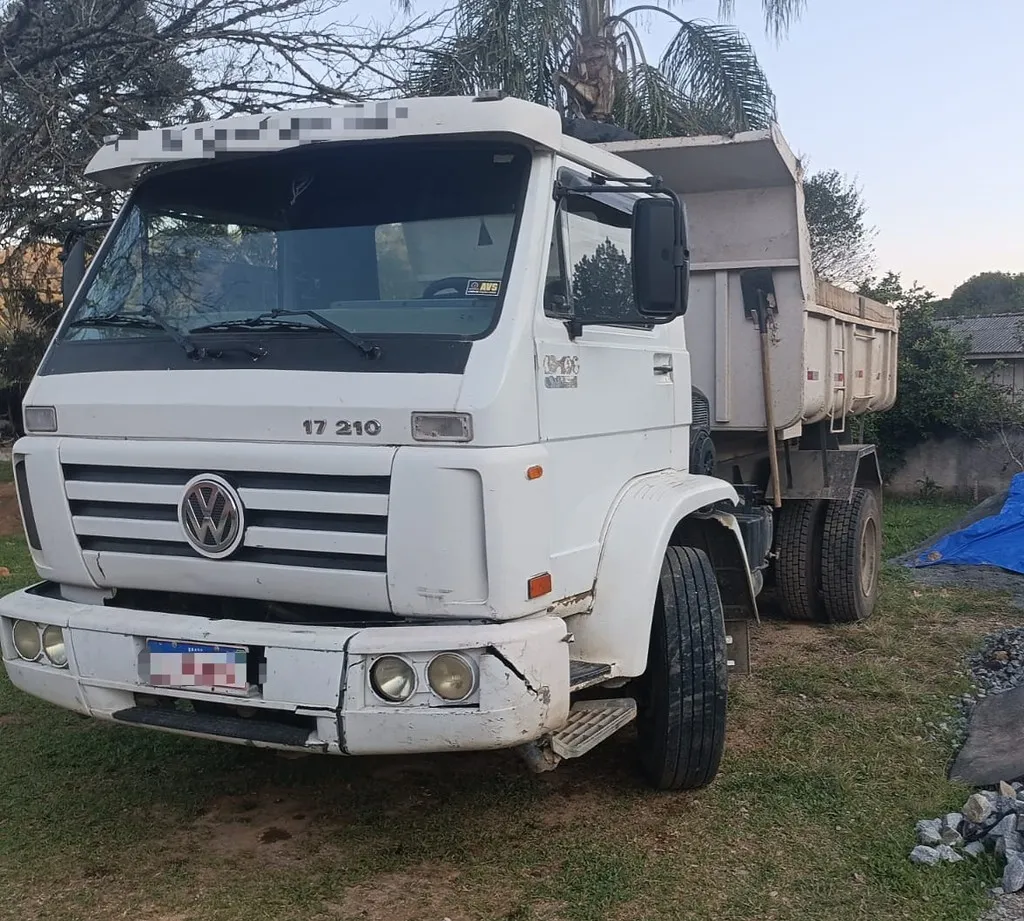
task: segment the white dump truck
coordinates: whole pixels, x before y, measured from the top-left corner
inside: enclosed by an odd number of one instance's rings
[[[69,307],[28,391],[13,463],[28,544],[41,582],[0,599],[0,639],[5,667],[15,686],[48,702],[104,720],[244,744],[349,755],[510,748],[539,770],[580,755],[634,720],[639,765],[656,788],[697,788],[714,778],[723,752],[728,680],[748,669],[746,638],[762,588],[771,588],[790,617],[850,622],[871,614],[880,563],[880,478],[874,448],[844,437],[851,416],[890,407],[895,397],[897,325],[893,310],[814,280],[797,162],[776,130],[722,137],[585,144],[553,111],[491,93],[479,98],[434,98],[248,116],[109,139],[87,168],[95,180],[128,196],[82,279],[74,248],[65,265]]]

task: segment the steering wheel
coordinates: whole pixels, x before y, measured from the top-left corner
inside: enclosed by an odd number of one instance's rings
[[[466,297],[466,291],[471,280],[469,277],[455,276],[449,276],[434,281],[428,284],[421,295],[422,298],[430,298],[439,296],[443,292],[451,290],[456,291],[455,296],[460,297]]]

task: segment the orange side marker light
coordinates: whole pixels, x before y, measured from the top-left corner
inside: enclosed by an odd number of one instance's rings
[[[528,599],[534,599],[552,592],[552,578],[550,573],[543,573],[533,577],[528,580]]]

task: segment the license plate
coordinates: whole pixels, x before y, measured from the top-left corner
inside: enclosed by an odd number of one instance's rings
[[[180,641],[150,640],[145,644],[148,662],[144,661],[143,678],[153,686],[182,688],[242,690],[247,690],[247,648],[241,647],[211,645]]]

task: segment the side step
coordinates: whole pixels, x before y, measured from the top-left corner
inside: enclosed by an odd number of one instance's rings
[[[550,737],[551,750],[562,759],[570,759],[580,757],[635,719],[637,714],[636,701],[632,698],[580,701],[572,705],[567,723]]]
[[[233,739],[300,747],[304,747],[315,727],[279,723],[257,718],[247,718],[225,715],[206,714],[152,707],[133,707],[112,713],[112,718],[117,722],[162,729],[183,731]]]

